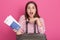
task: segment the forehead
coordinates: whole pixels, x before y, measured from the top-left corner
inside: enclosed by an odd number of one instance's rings
[[[32,3],[28,4],[28,7],[34,7],[36,6]]]

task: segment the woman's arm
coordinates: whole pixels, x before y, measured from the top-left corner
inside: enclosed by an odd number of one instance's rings
[[[45,33],[45,26],[44,19],[43,18],[39,18],[38,17],[37,22],[39,29],[40,33],[43,33],[41,34]]]
[[[17,30],[13,29],[14,32],[16,32],[16,35],[19,35],[24,33],[25,22],[25,18],[23,14],[19,19],[19,23],[21,26],[19,30]]]
[[[40,18],[36,18],[37,25],[41,27],[43,26],[42,22],[41,22]]]

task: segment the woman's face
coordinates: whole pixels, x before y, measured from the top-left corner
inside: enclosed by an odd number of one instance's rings
[[[36,8],[34,4],[32,3],[30,3],[27,8],[27,12],[29,16],[29,17],[33,17],[34,16],[36,12]]]

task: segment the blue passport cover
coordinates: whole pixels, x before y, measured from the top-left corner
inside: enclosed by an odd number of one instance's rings
[[[13,23],[9,26],[13,29],[19,30],[18,29],[21,27],[15,22],[11,22]]]

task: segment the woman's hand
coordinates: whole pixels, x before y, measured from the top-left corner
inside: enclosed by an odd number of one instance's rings
[[[37,25],[41,27],[42,25],[42,23],[39,18],[35,17],[37,18],[30,18],[29,22],[32,23],[34,23],[36,20]]]
[[[18,31],[15,29],[12,30],[17,34],[15,35],[18,35],[22,34],[21,29],[18,30]]]
[[[42,23],[39,18],[35,18],[35,20],[37,23],[37,25],[41,27],[42,25],[43,27]]]
[[[15,29],[12,30],[15,32],[17,32],[17,30]]]

